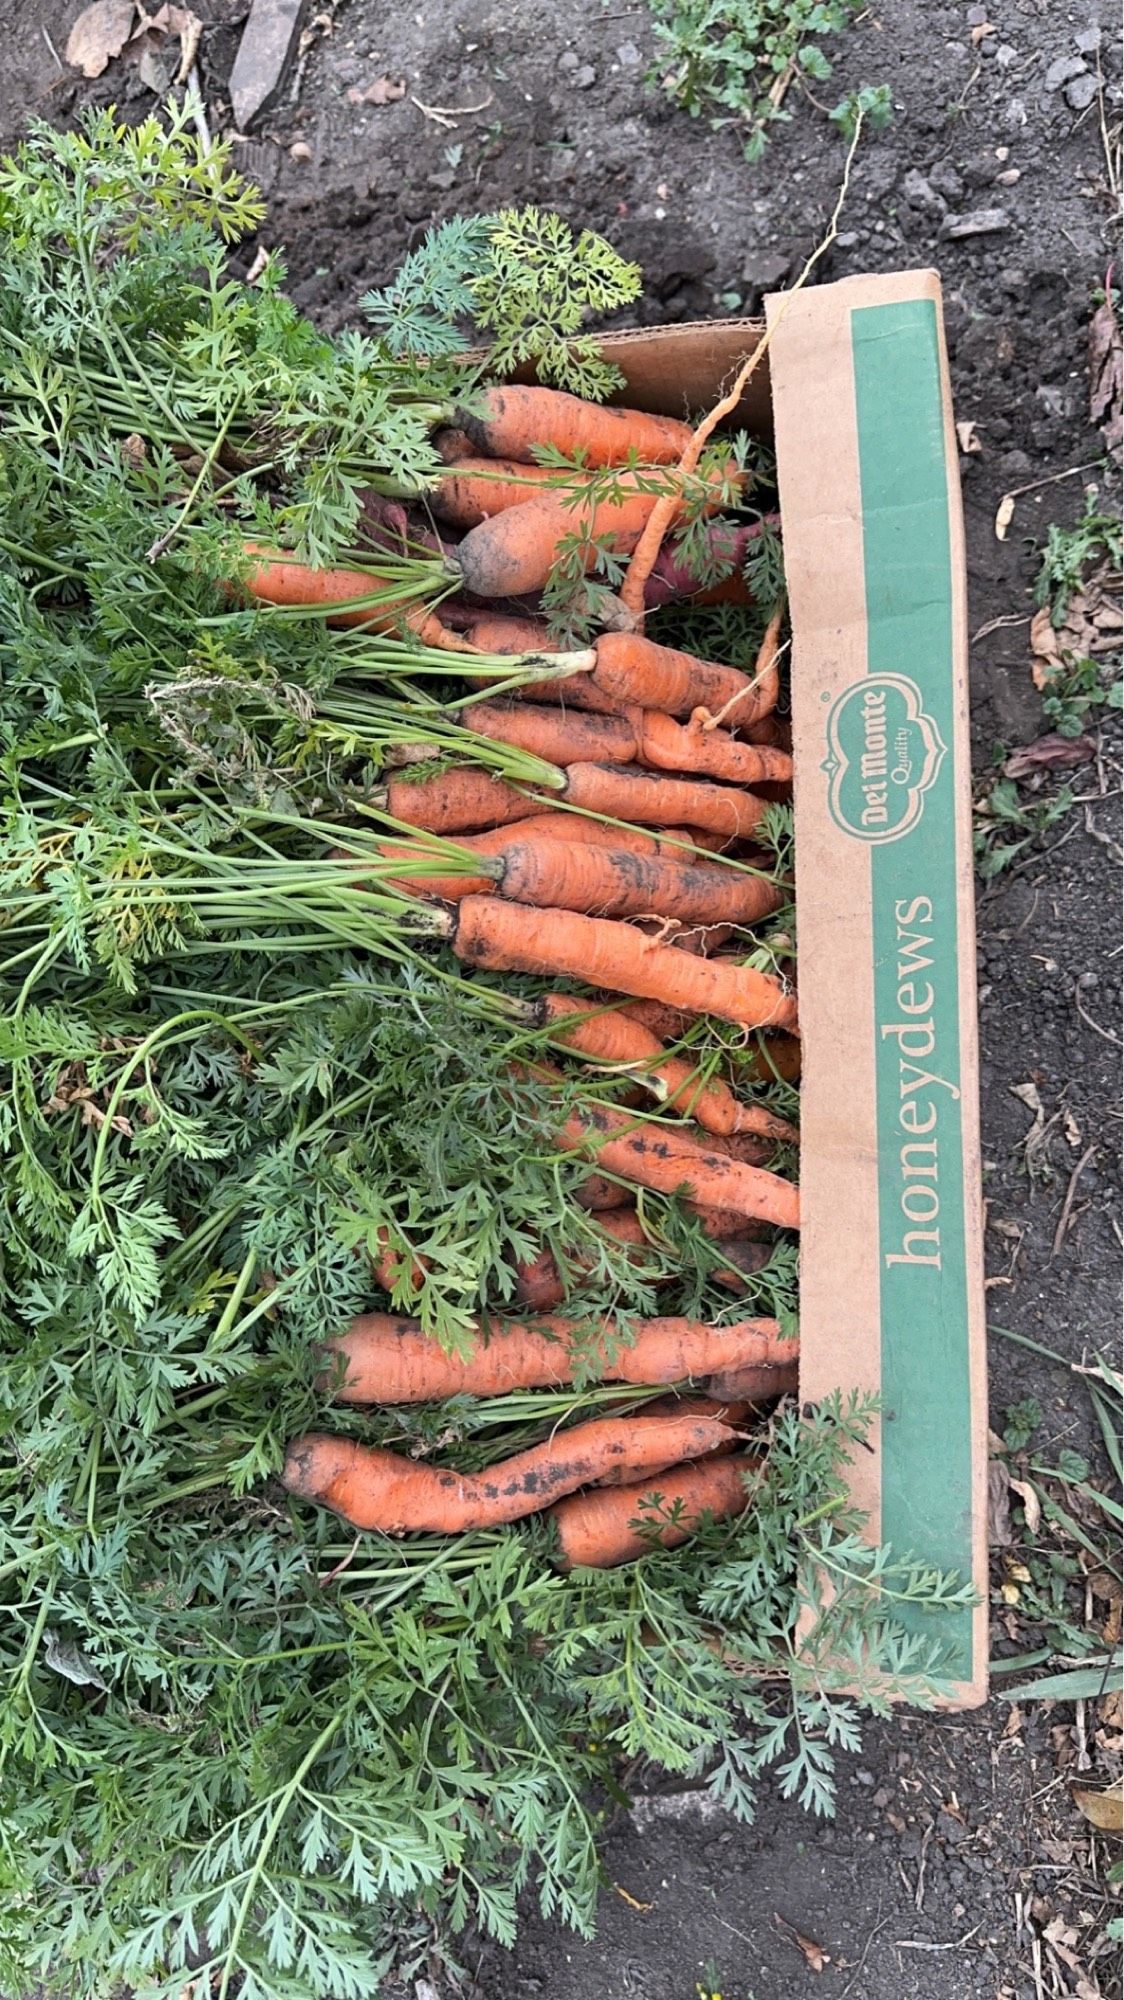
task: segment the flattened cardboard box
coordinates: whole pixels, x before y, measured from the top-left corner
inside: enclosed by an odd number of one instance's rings
[[[870,1451],[855,1454],[850,1485],[877,1541],[975,1581],[977,1609],[941,1614],[940,1632],[955,1646],[955,1707],[982,1703],[987,1689],[986,1416],[965,573],[957,452],[936,274],[910,272],[858,279],[769,298],[770,351],[752,381],[739,420],[775,438],[791,617],[797,895],[802,1036],[801,1397],[811,1401],[836,1388],[877,1390],[882,1408]],[[723,322],[612,336],[603,345],[627,377],[623,399],[675,414],[710,405],[762,332],[750,322]]]

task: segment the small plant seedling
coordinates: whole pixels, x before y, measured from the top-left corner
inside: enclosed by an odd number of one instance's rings
[[[1035,800],[1023,799],[1014,780],[1000,776],[976,808],[975,854],[977,871],[984,881],[990,881],[1007,870],[1032,843],[1064,818],[1074,802],[1072,787],[1065,784],[1053,795]]]
[[[832,76],[832,64],[822,44],[825,38],[843,31],[858,11],[862,0],[651,0],[658,58],[646,78],[695,118],[706,114],[714,128],[737,123],[745,132],[744,155],[752,163],[763,155],[770,124],[792,117],[784,102],[793,84],[824,83]],[[885,124],[890,112],[889,91],[883,85],[853,94],[830,114],[850,139],[860,108],[871,125]]]
[[[1088,494],[1084,513],[1074,527],[1067,529],[1055,523],[1050,525],[1034,590],[1034,600],[1037,606],[1049,606],[1052,623],[1056,629],[1063,624],[1072,598],[1080,589],[1090,565],[1105,561],[1118,570],[1122,559],[1121,526],[1120,518],[1099,508],[1094,494]]]

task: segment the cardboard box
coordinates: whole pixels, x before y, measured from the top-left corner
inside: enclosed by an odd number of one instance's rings
[[[919,272],[855,279],[769,298],[770,349],[749,387],[739,421],[775,439],[791,614],[799,980],[804,1056],[802,1099],[801,1395],[805,1401],[852,1386],[880,1392],[881,1421],[850,1472],[854,1497],[868,1515],[872,1538],[976,1582],[978,1609],[941,1617],[957,1648],[955,1707],[980,1704],[987,1691],[986,1386],[979,1142],[965,565],[956,444],[936,274]],[[627,377],[622,399],[671,414],[711,405],[763,332],[751,322],[727,321],[613,335],[603,345]]]

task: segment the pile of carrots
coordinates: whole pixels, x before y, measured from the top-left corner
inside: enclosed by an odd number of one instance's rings
[[[797,1187],[770,1162],[799,1135],[788,1119],[748,1102],[674,1046],[699,1015],[762,1032],[760,1072],[792,1081],[799,1073],[798,1016],[789,960],[768,972],[745,962],[753,931],[788,900],[755,840],[772,802],[791,796],[790,738],[777,715],[781,612],[770,620],[752,673],[655,643],[643,634],[645,604],[665,602],[678,586],[674,528],[699,460],[701,427],[531,387],[483,390],[437,441],[446,467],[429,496],[433,516],[462,538],[444,547],[455,599],[396,612],[397,629],[452,654],[510,656],[513,670],[559,652],[535,601],[580,522],[594,562],[599,547],[631,560],[612,621],[574,667],[464,708],[466,762],[419,775],[405,756],[370,805],[394,825],[381,856],[403,870],[396,888],[433,906],[433,926],[467,968],[568,982],[523,1005],[529,1026],[566,1061],[634,1080],[644,1112],[580,1095],[557,1123],[556,1144],[591,1163],[583,1194],[607,1237],[643,1252],[648,1236],[629,1190],[679,1194],[720,1249],[718,1281],[737,1293],[769,1254],[769,1232],[799,1227]],[[285,1485],[365,1530],[455,1533],[548,1513],[561,1566],[607,1566],[683,1540],[703,1517],[735,1514],[747,1506],[759,1460],[742,1449],[755,1405],[796,1388],[796,1343],[774,1320],[750,1318],[726,1326],[659,1318],[632,1324],[630,1346],[606,1337],[600,1358],[605,1379],[676,1394],[553,1432],[546,1441],[471,1476],[324,1433],[295,1439],[286,1458]],[[523,1320],[482,1320],[468,1354],[448,1355],[412,1318],[372,1312],[326,1343],[325,1386],[339,1403],[390,1406],[564,1385],[573,1380],[577,1324],[561,1315],[567,1285],[547,1244],[517,1272]],[[315,572],[279,553],[252,547],[248,590],[264,602],[331,609],[332,623],[393,625],[391,614],[354,605],[376,585],[370,569]],[[471,760],[476,738],[514,745],[554,768],[550,786],[510,785]],[[744,603],[744,528],[717,518],[707,529],[735,563],[725,594]],[[415,1271],[389,1244],[374,1273],[398,1303],[408,1303]],[[534,1045],[519,1070],[549,1092],[567,1079]],[[543,446],[574,464],[564,476],[534,459]],[[362,892],[363,856],[338,857]]]

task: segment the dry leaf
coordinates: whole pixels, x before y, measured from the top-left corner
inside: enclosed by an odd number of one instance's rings
[[[977,454],[982,452],[982,445],[977,432],[975,422],[969,420],[956,422],[956,430],[960,451],[965,454]]]
[[[1096,743],[1092,738],[1084,735],[1072,739],[1051,733],[1041,737],[1031,744],[1015,749],[1003,764],[1003,775],[1013,779],[1022,778],[1040,770],[1075,767],[1091,760],[1096,755]]]
[[[143,13],[125,51],[126,57],[138,61],[138,74],[149,88],[159,93],[171,84],[180,84],[185,81],[196,59],[203,28],[203,21],[189,9],[173,4],[162,4],[151,17]],[[169,45],[179,43],[178,57]]]
[[[1105,1791],[1075,1784],[1070,1787],[1072,1799],[1085,1819],[1100,1831],[1124,1838],[1124,1780],[1118,1782]]]
[[[382,106],[401,100],[406,94],[406,82],[394,79],[385,74],[373,80],[363,91],[353,87],[346,92],[347,101],[354,104],[368,104],[376,106]]]
[[[83,76],[91,79],[100,76],[110,62],[121,54],[129,37],[134,14],[133,0],[94,0],[76,19],[68,37],[65,52],[66,63],[80,70]]]
[[[1001,500],[995,517],[994,530],[996,537],[1001,541],[1005,540],[1015,509],[1015,495],[1011,493],[1006,493]]]
[[[1076,1149],[1081,1144],[1082,1132],[1071,1110],[1065,1106],[1062,1119],[1063,1128],[1067,1142],[1071,1148]]]
[[[1041,1503],[1036,1489],[1032,1483],[1017,1479],[1012,1476],[1009,1481],[1010,1486],[1022,1500],[1027,1527],[1032,1535],[1036,1534],[1041,1522]]]
[[[995,35],[997,31],[994,25],[986,21],[974,26],[971,30],[971,40],[974,47],[978,47],[985,38]]]
[[[1092,316],[1089,329],[1090,414],[1092,423],[1100,427],[1110,454],[1117,463],[1121,462],[1124,431],[1122,424],[1122,353],[1121,329],[1110,300],[1106,299]]]
[[[822,1945],[802,1934],[778,1912],[774,1912],[774,1921],[792,1940],[804,1956],[809,1969],[816,1973],[822,1973],[826,1967],[832,1963],[831,1957]]]
[[[1005,1739],[1015,1736],[1021,1731],[1023,1724],[1023,1714],[1019,1706],[1015,1704],[1011,1708],[1002,1732]]]
[[[987,1472],[988,1500],[987,1512],[988,1542],[990,1547],[1008,1547],[1012,1540],[1009,1506],[1009,1488],[1010,1480],[1007,1467],[1002,1459],[994,1458],[989,1461]]]

